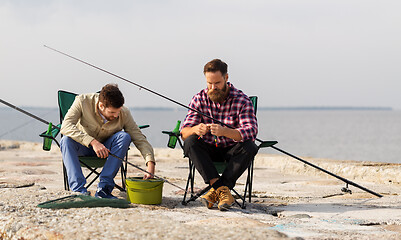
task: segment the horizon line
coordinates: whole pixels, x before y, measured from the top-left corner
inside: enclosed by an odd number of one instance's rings
[[[360,111],[364,110],[383,111],[391,111],[396,110],[391,107],[371,106],[364,106],[366,107],[360,106],[258,106],[258,111],[268,111],[289,110],[293,111],[306,110],[310,111],[327,110],[356,110]],[[154,111],[158,110],[161,111],[166,111],[173,110],[175,111],[180,110],[187,111],[187,109],[178,107],[150,106],[144,106],[138,107],[126,106],[130,109],[142,111]],[[54,108],[56,109],[59,107],[53,107],[31,106],[23,106],[20,108],[45,108],[50,109]],[[10,107],[4,106],[0,106],[0,108],[8,108]]]

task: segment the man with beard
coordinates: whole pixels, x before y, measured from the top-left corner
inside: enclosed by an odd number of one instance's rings
[[[106,162],[100,174],[98,187],[95,196],[101,198],[117,198],[111,194],[115,184],[114,179],[122,163],[119,159],[109,155],[109,152],[123,159],[131,142],[131,140],[141,153],[146,163],[148,172],[154,175],[155,167],[154,152],[152,147],[135,122],[128,108],[124,106],[124,98],[116,84],[107,84],[101,89],[100,93],[95,93],[78,95],[66,114],[61,127],[61,134],[65,135],[61,139],[60,146],[63,160],[67,173],[69,186],[71,190],[85,195],[90,195],[85,187],[86,181],[79,162],[78,156],[96,156],[102,158],[107,158]],[[153,176],[149,174],[145,174],[144,178],[147,179]]]
[[[206,78],[207,88],[202,90],[192,98],[189,107],[205,114],[228,125],[229,127],[224,126],[190,109],[185,119],[181,131],[181,135],[184,140],[184,153],[192,162],[203,178],[205,183],[211,185],[210,191],[201,197],[202,202],[210,209],[218,202],[218,208],[222,211],[226,210],[233,205],[234,199],[230,191],[234,186],[237,180],[247,168],[256,154],[258,149],[254,141],[257,134],[258,128],[253,106],[251,100],[241,91],[237,89],[228,81],[227,64],[219,59],[215,59],[204,65],[204,74]],[[227,162],[227,166],[220,177],[213,163],[214,162]]]

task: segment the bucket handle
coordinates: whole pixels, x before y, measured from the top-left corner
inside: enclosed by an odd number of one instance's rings
[[[161,183],[152,188],[142,189],[138,189],[130,187],[126,184],[127,188],[128,189],[134,191],[153,191],[161,185],[164,183],[162,181]]]

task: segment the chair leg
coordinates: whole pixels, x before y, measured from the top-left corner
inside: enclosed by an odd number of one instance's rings
[[[121,192],[125,192],[125,189],[124,189],[120,186],[116,184],[115,187],[121,191]]]
[[[194,201],[205,193],[211,189],[211,185],[209,185],[196,194],[191,195],[191,198],[186,201],[185,204],[182,205],[185,205],[190,202],[193,201]]]
[[[84,187],[87,189],[99,178],[100,174],[100,173],[96,171],[97,169],[98,168],[93,168],[81,161],[79,162],[87,168],[87,169],[91,171],[85,178],[87,179],[93,174],[97,175]],[[127,167],[122,164],[121,166],[121,170],[122,186],[120,186],[117,184],[115,184],[115,187],[121,191],[124,192],[126,191],[125,187],[126,171]],[[65,189],[68,184],[68,182],[66,186],[66,177],[65,180]],[[68,189],[69,191],[69,188]]]
[[[254,164],[254,160],[252,160],[250,170],[249,186],[249,203],[251,203],[252,194],[253,180],[253,176]]]
[[[245,204],[247,195],[247,191],[249,186],[249,168],[248,170],[247,180],[246,182],[244,192],[243,198],[243,202],[241,208],[244,209],[246,208]]]
[[[233,191],[240,197],[243,202],[242,201],[242,205],[239,206],[243,209],[247,208],[246,207],[246,203],[247,193],[248,195],[248,200],[250,204],[251,202],[252,187],[253,177],[253,169],[254,165],[253,164],[253,160],[252,160],[249,167],[248,166],[248,171],[247,178],[244,191],[244,195],[242,196],[240,196],[234,189]]]
[[[186,203],[186,198],[190,182],[191,182],[191,191],[194,192],[192,191],[193,187],[192,187],[193,185],[191,179],[192,181],[192,165],[190,160],[188,160],[189,162],[189,172],[186,186],[183,199],[182,201],[182,205],[186,205],[187,201]]]
[[[233,191],[237,197],[238,197],[242,200],[242,204],[241,204],[234,198],[235,203],[240,207],[242,208],[246,208],[243,206],[245,206],[245,202],[243,196],[240,195],[235,189],[231,189],[231,191]]]
[[[123,191],[126,191],[126,182],[127,168],[128,154],[127,152],[125,159],[126,160],[125,162],[121,164],[121,171],[122,187]]]
[[[123,190],[125,190],[125,175],[124,177],[125,173],[124,165],[122,164],[120,168],[122,169],[120,170],[121,172],[122,185],[121,185]]]
[[[124,167],[122,163],[120,169],[120,170],[122,182],[122,187],[125,188],[124,179]]]
[[[94,173],[95,173],[95,172],[97,168],[93,168],[95,169],[88,169],[92,171],[86,176],[86,180],[87,179]],[[97,175],[99,175],[98,173]]]
[[[189,160],[189,167],[190,169],[188,178],[187,183],[186,192],[184,193],[184,197],[182,203],[182,205],[187,205],[189,202],[194,201],[205,193],[211,189],[211,187],[210,185],[206,187],[197,193],[195,195],[194,188],[194,184],[195,170],[196,170],[194,165]],[[189,183],[191,187],[191,195],[190,199],[186,200],[186,195],[188,191]]]
[[[80,163],[86,167],[87,169],[91,171],[85,178],[87,179],[93,174],[97,175],[92,179],[92,181],[88,183],[85,187],[87,189],[97,180],[100,175],[96,170],[97,170],[97,168],[93,168],[88,165],[82,161],[80,159]]]
[[[194,193],[194,188],[195,168],[194,164],[192,162],[191,169],[191,197]]]
[[[85,188],[87,189],[97,180],[98,176],[97,176],[93,178],[91,182],[86,185]]]
[[[64,189],[68,191],[70,190],[68,180],[68,178],[65,165],[64,164],[65,163],[61,163],[63,164],[63,170],[64,184]]]

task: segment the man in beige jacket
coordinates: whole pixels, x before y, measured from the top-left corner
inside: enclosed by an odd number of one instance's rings
[[[84,194],[89,194],[85,187],[86,181],[81,169],[78,156],[96,156],[107,159],[99,178],[100,180],[95,196],[102,198],[115,198],[111,193],[115,185],[114,179],[122,163],[119,159],[109,155],[109,152],[123,159],[131,142],[131,140],[141,153],[146,163],[148,172],[154,175],[155,167],[154,150],[135,122],[128,108],[124,106],[124,97],[116,84],[106,84],[99,93],[86,94],[78,95],[64,118],[61,128],[61,134],[64,135],[60,142],[63,161],[66,168],[70,189],[74,192],[78,192]],[[147,179],[153,177],[149,174],[145,174],[144,178]]]

